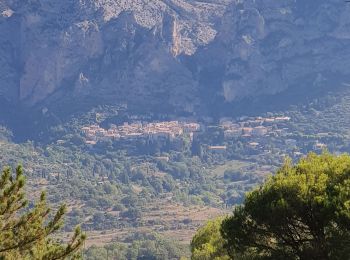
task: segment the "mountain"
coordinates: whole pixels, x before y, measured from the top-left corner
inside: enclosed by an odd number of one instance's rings
[[[143,111],[181,113],[203,113],[215,109],[220,113],[227,113],[242,101],[264,98],[272,95],[276,97],[272,103],[277,102],[280,92],[289,100],[288,92],[301,91],[306,97],[322,89],[327,90],[347,82],[350,75],[347,65],[350,58],[350,5],[339,0],[244,0],[60,0],[0,0],[0,96],[3,104],[21,104],[25,109],[34,108],[45,112],[51,110],[71,112],[70,105],[78,110],[85,104],[127,103],[129,107]]]

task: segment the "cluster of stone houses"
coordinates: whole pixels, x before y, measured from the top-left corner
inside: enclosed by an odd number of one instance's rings
[[[97,125],[86,126],[81,129],[86,138],[86,144],[95,144],[99,141],[106,140],[115,140],[126,139],[130,140],[140,138],[147,138],[150,140],[168,139],[170,140],[182,136],[186,134],[193,138],[193,133],[200,130],[200,124],[192,122],[188,123],[186,122],[172,121],[166,121],[162,122],[158,122],[142,124],[141,122],[133,123],[125,123],[119,126],[113,125],[108,130],[104,129]]]
[[[272,125],[289,121],[291,117],[272,117],[268,118],[259,117],[255,118],[242,118],[239,122],[234,122],[230,120],[225,119],[221,120],[221,126],[223,126],[225,139],[228,139],[240,137],[261,137],[270,134],[278,134],[278,131],[272,129]]]
[[[327,148],[327,145],[317,140],[298,140],[289,130],[290,117],[273,117],[265,118],[261,117],[253,118],[246,117],[234,120],[225,118],[220,121],[220,128],[224,135],[222,142],[217,142],[218,145],[213,144],[209,145],[206,140],[202,140],[200,134],[196,135],[197,132],[206,133],[208,129],[203,128],[200,124],[194,122],[176,121],[151,122],[147,123],[136,122],[134,123],[125,123],[122,125],[112,125],[109,129],[105,129],[97,125],[92,125],[86,126],[81,129],[85,137],[85,142],[90,145],[95,145],[97,142],[109,140],[114,141],[121,141],[121,144],[128,145],[135,140],[148,140],[147,144],[153,143],[170,145],[170,149],[181,150],[184,144],[184,136],[188,137],[192,142],[194,137],[206,151],[212,154],[224,154],[230,149],[230,141],[238,139],[248,153],[255,154],[271,154],[271,145],[276,149],[280,151],[281,155],[293,153],[292,157],[301,157],[311,146],[314,151],[321,151]],[[319,134],[320,140],[326,134]]]
[[[228,140],[238,138],[246,145],[244,146],[252,151],[259,151],[266,154],[271,152],[267,147],[271,145],[269,137],[280,137],[278,141],[274,143],[274,147],[282,151],[286,152],[288,151],[292,153],[292,156],[297,158],[304,155],[301,151],[307,151],[311,146],[314,151],[320,151],[327,149],[327,145],[317,140],[297,140],[288,129],[288,123],[291,119],[290,117],[282,116],[280,117],[272,117],[266,118],[260,117],[254,118],[244,117],[237,120],[226,119],[222,119],[220,123],[223,130],[225,139]],[[316,136],[323,137],[327,137],[327,133],[320,133]]]

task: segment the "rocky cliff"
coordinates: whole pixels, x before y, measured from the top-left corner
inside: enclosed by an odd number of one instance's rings
[[[112,102],[125,102],[132,106],[162,110],[197,112],[205,107],[225,103],[233,103],[243,98],[274,94],[303,85],[307,96],[309,86],[320,86],[336,80],[346,80],[349,75],[350,53],[350,5],[337,0],[185,0],[0,0],[0,95],[11,103],[16,102],[29,106],[46,107],[70,98],[76,102],[83,98],[93,98],[97,103]]]

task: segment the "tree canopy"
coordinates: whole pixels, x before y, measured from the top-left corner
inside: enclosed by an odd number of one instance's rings
[[[191,242],[191,251],[193,260],[227,260],[229,259],[227,251],[224,248],[224,244],[225,242],[220,233],[220,229],[223,218],[217,218],[217,219],[209,221],[206,225],[199,229],[193,238]]]
[[[79,250],[82,244],[85,239],[85,235],[81,232],[80,228],[77,228],[69,243],[65,245],[51,236],[63,225],[63,217],[66,211],[65,205],[60,206],[56,213],[51,214],[51,210],[47,205],[45,193],[42,193],[38,202],[32,207],[28,207],[28,202],[25,197],[25,179],[22,168],[19,165],[14,176],[9,167],[2,171],[0,178],[0,259],[35,259],[39,260],[43,259],[47,260],[52,259],[74,259],[79,258]]]
[[[233,215],[225,219],[222,224],[221,232],[229,254],[233,259],[235,254],[254,254],[256,259],[299,259],[303,260],[350,259],[350,155],[333,156],[327,153],[317,155],[312,153],[295,165],[288,161],[281,167],[275,175],[270,178],[259,188],[247,194],[244,204],[236,208]]]

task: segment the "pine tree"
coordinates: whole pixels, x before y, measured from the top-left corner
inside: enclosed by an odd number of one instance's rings
[[[264,259],[337,260],[350,259],[350,155],[335,156],[325,153],[321,155],[310,154],[294,166],[291,161],[287,161],[274,176],[267,180],[262,186],[247,194],[244,204],[235,208],[234,214],[224,220],[221,229],[222,235],[226,242],[225,247],[233,258],[238,253],[245,255],[251,253],[256,255],[249,259]]]
[[[21,166],[16,168],[16,173],[14,177],[9,167],[2,171],[0,178],[0,259],[34,259],[38,260],[69,259],[78,259],[80,249],[86,237],[78,226],[69,243],[65,245],[54,239],[52,236],[63,224],[63,218],[66,211],[65,205],[60,206],[55,214],[51,214],[51,210],[47,204],[45,193],[42,193],[39,200],[34,207],[29,209],[24,190],[25,184],[25,177]]]

